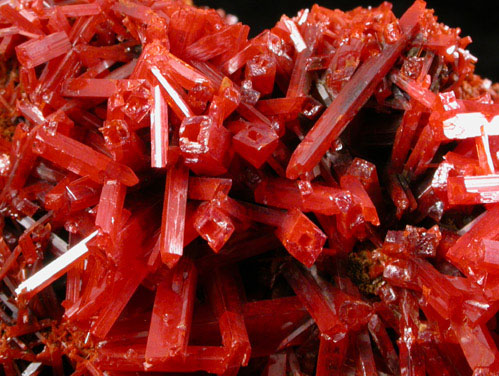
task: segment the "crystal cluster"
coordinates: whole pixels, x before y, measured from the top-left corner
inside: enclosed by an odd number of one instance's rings
[[[422,0],[417,0],[398,20],[386,2],[375,8],[358,8],[345,12],[315,5],[292,18],[284,15],[273,28],[249,39],[249,28],[230,15],[177,0],[122,0],[68,1],[14,0],[0,4],[0,126],[0,364],[6,376],[36,376],[49,370],[55,375],[119,375],[150,373],[284,376],[289,375],[499,375],[499,330],[499,114],[499,88],[473,74],[476,59],[465,49],[472,39],[440,23]]]

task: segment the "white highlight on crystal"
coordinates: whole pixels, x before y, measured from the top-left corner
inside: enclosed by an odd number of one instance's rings
[[[57,278],[66,272],[67,268],[86,254],[89,250],[86,244],[98,234],[98,231],[96,230],[65,253],[44,267],[19,285],[15,291],[17,296],[24,294],[31,293],[39,291],[49,285],[53,277]]]
[[[154,137],[154,149],[153,162],[152,167],[162,167],[162,161],[163,149],[167,146],[162,144],[162,126],[166,126],[162,122],[163,113],[162,112],[164,109],[162,105],[162,99],[160,86],[156,85],[154,88],[154,104],[153,108],[151,112],[151,126],[153,131]]]
[[[499,175],[484,175],[482,176],[468,176],[464,177],[464,184],[467,191],[471,193],[476,193],[480,194],[481,200],[488,203],[498,202],[499,198]]]
[[[489,135],[485,133],[485,130],[483,126],[481,128],[482,135],[481,138],[481,142],[482,142],[487,161],[487,165],[490,173],[494,174],[495,173],[495,169],[491,154],[489,141],[488,136]]]
[[[463,139],[482,136],[482,132],[488,136],[494,136],[499,135],[499,116],[495,116],[490,122],[481,112],[473,112],[471,113],[463,113],[457,114],[451,118],[448,119],[443,122],[443,131],[445,136],[449,139]]]
[[[456,48],[456,47],[457,46],[453,45],[451,46],[446,49],[446,53],[449,55],[451,55],[455,52]]]
[[[298,14],[299,19],[298,17],[297,24],[300,26],[304,24],[308,19],[308,17],[310,12],[311,11],[307,8]]]
[[[18,309],[16,305],[14,305],[6,294],[2,293],[0,293],[0,300],[12,313],[13,318],[17,320]]]
[[[301,34],[294,21],[288,18],[284,18],[283,20],[285,25],[290,33],[290,37],[295,47],[296,51],[296,52],[300,53],[301,52],[307,48],[307,46]]]
[[[151,71],[170,96],[175,102],[186,117],[190,117],[191,113],[190,109],[186,105],[180,96],[167,80],[156,66],[151,67]]]
[[[40,369],[43,365],[42,363],[38,362],[31,362],[22,373],[21,376],[30,376],[35,374],[40,371]]]
[[[25,217],[16,221],[20,224],[25,228],[27,229],[31,227],[35,222],[35,220],[30,217]]]
[[[484,212],[481,214],[463,227],[456,233],[461,236],[462,236],[465,234],[479,221],[487,212]]]

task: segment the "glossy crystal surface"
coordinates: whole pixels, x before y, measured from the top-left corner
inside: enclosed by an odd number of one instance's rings
[[[472,73],[477,60],[465,49],[472,39],[441,23],[422,0],[416,0],[399,19],[393,14],[391,3],[345,11],[314,5],[292,17],[283,15],[273,27],[255,36],[232,15],[180,0],[16,1],[0,3],[0,374],[9,376],[162,374],[302,376],[499,375],[499,243],[499,88]]]

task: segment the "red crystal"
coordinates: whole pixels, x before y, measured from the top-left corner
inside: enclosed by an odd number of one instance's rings
[[[223,127],[211,116],[197,116],[185,118],[180,127],[179,133],[180,141],[180,149],[185,159],[185,163],[196,173],[202,175],[221,175],[227,171],[228,156],[230,141],[230,133]]]
[[[290,210],[283,222],[277,229],[276,234],[290,254],[307,266],[312,266],[321,252],[327,237],[302,213],[296,209]]]
[[[188,182],[188,170],[181,159],[177,163],[168,170],[167,175],[164,197],[160,240],[161,260],[171,268],[178,262],[183,253],[183,246],[185,222]]]
[[[16,52],[19,62],[27,68],[32,68],[51,60],[66,53],[71,49],[71,44],[66,34],[63,31],[54,33],[42,38],[26,42],[17,46],[16,48]]]
[[[390,69],[412,36],[424,11],[425,3],[421,1],[416,1],[400,20],[400,26],[404,33],[393,44],[386,46],[382,52],[362,65],[352,78],[342,90],[340,94],[317,122],[293,154],[287,169],[287,177],[294,180],[302,174],[311,170],[317,163],[334,141],[343,131],[349,122],[372,94],[377,84]]]
[[[109,179],[116,179],[129,187],[138,183],[138,179],[131,169],[126,166],[118,164],[105,155],[99,153],[88,146],[61,134],[51,134],[44,130],[40,130],[37,134],[33,147],[35,153],[67,170],[77,174],[87,176],[92,180],[100,184]]]
[[[422,0],[417,0],[399,20],[388,3],[344,12],[315,5],[291,18],[284,14],[274,27],[252,38],[248,27],[222,11],[193,6],[189,1],[111,0],[92,2],[22,1],[0,5],[0,73],[0,364],[6,376],[52,374],[94,375],[138,373],[250,375],[499,375],[497,315],[499,311],[499,111],[497,86],[473,74],[476,59],[465,49],[472,40],[441,24]]]
[[[151,167],[162,168],[166,167],[168,160],[169,133],[168,116],[168,109],[162,92],[158,84],[154,88],[153,106],[151,109]]]
[[[122,220],[122,214],[126,192],[126,186],[115,180],[109,180],[103,186],[99,201],[95,222],[96,226],[99,226],[103,233],[108,234],[113,242],[114,242],[119,231]]]
[[[184,258],[174,269],[164,272],[157,286],[155,301],[152,313],[151,324],[149,331],[145,356],[146,360],[149,364],[153,364],[164,359],[173,358],[186,352],[187,348],[194,305],[194,298],[196,282],[196,271],[194,265],[188,259]]]

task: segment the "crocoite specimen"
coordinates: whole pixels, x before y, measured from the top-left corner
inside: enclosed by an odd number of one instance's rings
[[[50,370],[56,375],[115,375],[141,372],[241,375],[499,375],[497,314],[499,310],[499,110],[497,87],[473,74],[476,59],[465,50],[471,39],[439,23],[422,0],[418,0],[397,20],[388,4],[345,12],[316,5],[292,18],[283,16],[273,28],[249,39],[249,27],[220,11],[196,7],[178,0],[104,0],[75,2],[14,0],[0,5],[1,90],[0,185],[0,363],[6,376],[35,376]]]

